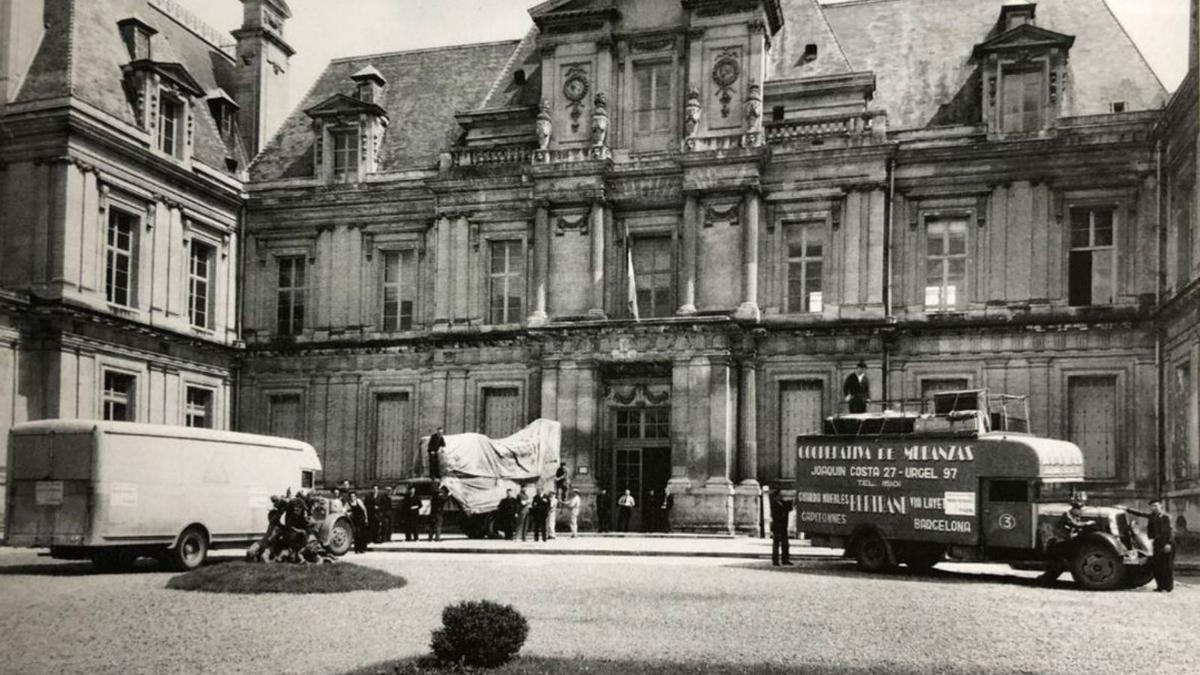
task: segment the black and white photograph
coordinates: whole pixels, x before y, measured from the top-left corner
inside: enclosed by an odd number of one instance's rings
[[[0,674],[613,675],[1191,675],[1200,669],[1200,0],[0,0]]]

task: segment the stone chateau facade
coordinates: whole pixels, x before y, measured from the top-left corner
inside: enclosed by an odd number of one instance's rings
[[[302,438],[320,451],[327,481],[391,484],[425,472],[418,441],[435,427],[503,436],[539,416],[562,422],[564,456],[589,507],[597,490],[673,491],[677,529],[757,532],[761,487],[794,479],[793,440],[843,408],[841,382],[864,360],[875,401],[918,398],[938,389],[976,387],[1029,397],[1034,433],[1074,440],[1085,452],[1092,498],[1133,502],[1161,492],[1193,529],[1200,525],[1200,235],[1196,235],[1197,103],[1194,1],[1190,75],[1169,96],[1102,0],[862,0],[826,6],[814,0],[550,0],[530,10],[535,27],[521,40],[353,57],[333,61],[298,106],[284,97],[292,48],[283,37],[291,12],[284,0],[246,0],[243,26],[226,39],[165,0],[0,0],[0,243],[0,427],[43,417],[105,417],[232,428]]]

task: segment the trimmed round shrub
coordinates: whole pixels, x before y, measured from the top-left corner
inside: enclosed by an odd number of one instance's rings
[[[528,621],[512,606],[485,600],[464,602],[448,606],[443,610],[442,627],[433,631],[431,645],[434,654],[440,662],[480,667],[495,667],[507,662],[517,654],[528,635]]]

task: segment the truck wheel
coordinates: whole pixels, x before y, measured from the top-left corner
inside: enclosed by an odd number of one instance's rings
[[[208,546],[208,540],[204,531],[196,526],[184,531],[175,547],[167,552],[167,559],[170,567],[177,571],[186,572],[200,567],[206,559]]]
[[[887,544],[877,533],[869,533],[860,538],[856,547],[856,559],[858,568],[863,571],[872,572],[882,572],[891,569],[892,565],[888,555]]]
[[[130,570],[135,562],[138,556],[131,552],[118,549],[104,549],[91,554],[91,560],[94,566],[101,572],[122,572]]]
[[[354,536],[353,527],[349,521],[343,518],[339,518],[330,529],[329,540],[327,547],[332,554],[339,557],[344,555],[349,552],[353,544]]]
[[[1071,573],[1077,585],[1085,590],[1112,590],[1122,587],[1125,581],[1125,568],[1122,560],[1116,553],[1104,546],[1096,543],[1083,543],[1074,553],[1071,559]]]

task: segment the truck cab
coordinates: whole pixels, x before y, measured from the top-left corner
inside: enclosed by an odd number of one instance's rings
[[[1002,561],[1023,569],[1068,569],[1079,586],[1090,589],[1109,589],[1140,585],[1149,581],[1149,548],[1119,508],[1088,507],[1084,516],[1090,525],[1077,534],[1067,533],[1060,523],[1076,484],[1084,480],[1082,451],[1072,443],[1028,434],[1028,405],[1022,397],[989,394],[986,389],[935,393],[931,400],[891,405],[878,412],[834,416],[826,419],[821,433],[797,437],[797,523],[819,545],[840,547],[865,570],[880,571],[899,564],[926,569],[947,558],[956,561]]]

